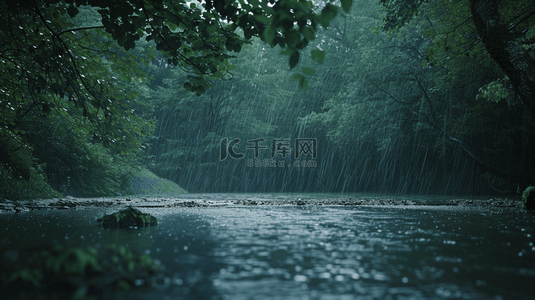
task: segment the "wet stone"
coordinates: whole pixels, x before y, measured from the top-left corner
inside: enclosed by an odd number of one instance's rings
[[[15,206],[14,210],[17,212],[28,211],[30,211],[30,209],[24,206]]]
[[[136,228],[150,226],[154,226],[158,224],[157,219],[150,215],[142,212],[137,209],[132,207],[128,207],[128,208],[112,214],[103,216],[102,218],[97,219],[97,220],[103,228],[114,229],[121,229]]]
[[[49,206],[55,207],[61,209],[70,208],[78,206],[78,204],[73,200],[72,200],[61,199],[53,203],[50,203]]]

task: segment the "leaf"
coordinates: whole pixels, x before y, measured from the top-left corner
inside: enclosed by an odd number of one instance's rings
[[[315,49],[311,51],[311,56],[312,60],[313,60],[318,63],[322,64],[324,60],[326,52],[322,50],[316,49]]]
[[[69,4],[71,5],[67,8],[67,11],[70,17],[73,18],[79,13],[79,11],[73,4]]]
[[[293,54],[295,50],[289,49],[290,48],[285,48],[278,54],[282,55],[286,55],[289,56]]]
[[[292,69],[298,64],[299,60],[299,53],[300,52],[296,51],[290,56],[289,61],[290,69]]]
[[[259,22],[264,23],[269,23],[271,22],[271,18],[267,17],[264,15],[255,15],[254,18],[255,19]]]
[[[249,27],[246,27],[244,30],[244,35],[245,39],[249,40],[250,39],[251,39],[255,32],[254,33],[253,28]]]
[[[302,28],[301,31],[302,34],[307,41],[310,41],[315,39],[315,35],[314,31],[311,27],[307,26],[306,26]]]
[[[228,39],[227,39],[225,43],[225,47],[227,50],[228,51],[233,51],[234,49],[234,45],[232,40]]]
[[[241,45],[239,44],[234,44],[233,52],[234,50],[234,52],[239,53],[241,50]]]
[[[203,86],[199,85],[193,90],[192,89],[192,93],[194,90],[197,96],[201,96],[205,91],[205,88]]]
[[[308,88],[308,84],[306,80],[305,76],[299,73],[297,73],[292,75],[291,79],[295,81],[298,81],[299,85],[301,89],[305,90]]]
[[[325,28],[329,26],[330,22],[335,18],[338,12],[338,7],[334,5],[330,4],[328,4],[322,9],[320,18],[319,19],[320,24]]]
[[[303,79],[299,81],[299,85],[302,90],[304,90],[308,89],[308,84],[305,78],[303,76]]]
[[[293,74],[291,77],[292,80],[300,82],[300,81],[304,80],[305,77],[301,74],[299,73],[295,73],[297,74]]]
[[[354,1],[350,0],[341,0],[341,4],[343,9],[345,12],[349,12],[350,9],[352,5],[352,3]]]
[[[303,67],[302,70],[303,74],[310,76],[312,76],[314,74],[315,70],[309,67]]]
[[[270,24],[265,29],[262,35],[264,41],[272,46],[274,46],[273,42],[275,38],[276,34],[276,28]]]
[[[294,48],[301,39],[301,35],[298,31],[294,29],[291,29],[285,33],[285,39],[289,47]]]
[[[37,287],[38,286],[40,281],[43,279],[43,275],[41,270],[39,269],[31,269],[26,267],[21,270],[16,271],[12,273],[10,278],[4,284],[14,281],[20,278],[21,280],[32,283],[33,285]]]

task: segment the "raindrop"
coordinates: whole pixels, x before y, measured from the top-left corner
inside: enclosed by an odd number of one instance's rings
[[[136,286],[140,286],[145,284],[145,280],[143,279],[136,279],[134,282],[134,283]]]

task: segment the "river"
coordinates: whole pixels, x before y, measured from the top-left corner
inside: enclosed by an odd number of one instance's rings
[[[496,209],[472,207],[432,205],[393,206],[257,205],[214,206],[203,207],[140,208],[158,218],[159,226],[124,231],[106,230],[98,227],[96,218],[119,209],[96,207],[62,210],[43,210],[0,214],[4,229],[0,232],[0,241],[3,246],[14,248],[47,242],[95,245],[118,244],[140,250],[159,260],[166,267],[164,276],[154,279],[152,288],[129,292],[115,292],[104,297],[108,299],[532,299],[535,289],[535,218],[533,214],[508,208]],[[197,199],[212,199],[209,195],[196,195]]]

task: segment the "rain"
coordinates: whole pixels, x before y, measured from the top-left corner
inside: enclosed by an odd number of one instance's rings
[[[3,299],[420,299],[531,299],[535,274],[535,122],[535,16],[531,1],[438,0],[242,1],[56,1],[36,0],[33,9],[12,1],[0,5],[0,85],[0,247],[0,291]]]

